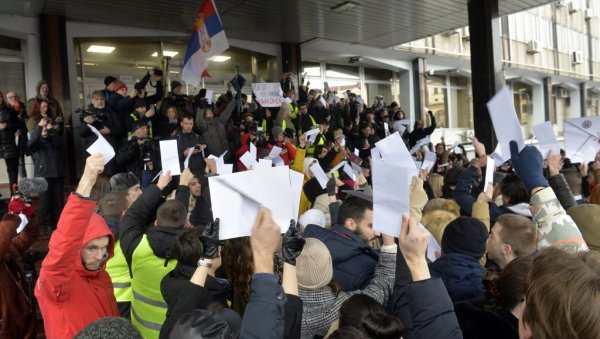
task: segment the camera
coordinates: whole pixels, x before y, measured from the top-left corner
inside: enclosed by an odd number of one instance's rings
[[[79,113],[80,122],[83,123],[84,123],[84,119],[89,116],[91,116],[93,117],[95,121],[99,121],[101,122],[104,120],[101,114],[97,112],[88,110],[80,109],[79,109],[75,111],[75,113]]]
[[[255,134],[257,134],[258,130],[258,122],[244,122],[245,131],[248,133]]]

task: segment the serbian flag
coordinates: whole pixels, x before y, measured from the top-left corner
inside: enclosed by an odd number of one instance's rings
[[[184,61],[182,80],[192,85],[198,85],[201,80],[201,76],[206,69],[209,58],[223,52],[229,48],[224,29],[213,0],[205,0],[198,11],[195,17],[193,29],[188,45]]]

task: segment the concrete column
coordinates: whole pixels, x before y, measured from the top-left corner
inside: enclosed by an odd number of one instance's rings
[[[584,111],[582,111],[581,98],[581,92],[579,87],[575,88],[577,89],[571,89],[569,90],[570,98],[570,109],[569,118],[578,118],[584,116]]]
[[[579,86],[580,101],[581,113],[580,117],[588,116],[588,104],[587,106],[588,98],[588,87],[586,83],[582,82]]]
[[[486,146],[486,150],[490,155],[495,148],[496,140],[490,116],[486,104],[505,83],[502,67],[500,29],[498,22],[498,0],[469,0],[468,5],[469,26],[478,28],[470,30],[471,37],[470,42],[472,79],[473,85],[474,130],[477,137]]]
[[[547,77],[543,79],[543,83],[542,88],[543,86],[544,114],[544,121],[550,121],[554,124],[556,124],[556,114],[554,109],[552,93],[552,77]]]
[[[301,66],[301,49],[300,44],[286,43],[281,43],[281,55],[282,73],[291,72],[295,75],[294,83],[297,85],[299,84],[299,79],[302,67]]]
[[[410,70],[401,74],[399,78],[400,92],[400,105],[402,109],[406,114],[407,117],[414,121],[415,117],[414,89],[413,72]]]
[[[427,101],[427,89],[425,73],[426,73],[426,60],[423,58],[417,58],[412,61],[413,98],[413,111],[414,117],[410,117],[413,121],[425,118],[426,112],[423,112],[423,107],[427,106],[428,102]]]

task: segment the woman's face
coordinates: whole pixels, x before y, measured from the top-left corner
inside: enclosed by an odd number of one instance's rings
[[[170,119],[175,119],[177,114],[176,110],[173,108],[169,108],[167,111],[167,117]]]
[[[41,114],[47,114],[48,108],[48,103],[44,101],[42,101],[40,105],[40,110]]]

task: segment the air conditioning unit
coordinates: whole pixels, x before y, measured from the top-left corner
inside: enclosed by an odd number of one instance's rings
[[[461,31],[462,38],[466,40],[470,40],[470,31],[468,26],[462,28]]]
[[[562,1],[557,1],[555,4],[557,8],[561,8],[565,7],[565,2],[561,0]]]
[[[583,61],[583,56],[581,51],[575,51],[573,52],[572,53],[572,64],[581,64]]]
[[[567,7],[570,15],[571,14],[572,14],[578,11],[578,10],[574,3],[573,2],[569,2],[567,5]]]
[[[591,20],[593,17],[593,13],[592,9],[588,8],[584,11],[585,20]]]
[[[539,41],[535,40],[531,40],[527,42],[527,52],[528,54],[532,54],[539,53],[540,51],[540,45]]]
[[[556,96],[562,98],[568,98],[569,96],[569,92],[564,88],[561,87],[557,88]]]

